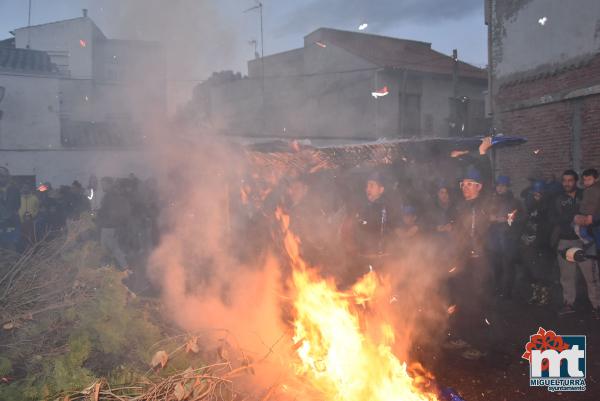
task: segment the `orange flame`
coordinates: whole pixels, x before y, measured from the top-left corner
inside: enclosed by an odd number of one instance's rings
[[[293,325],[294,331],[294,350],[299,359],[293,368],[303,381],[321,393],[324,399],[351,401],[389,401],[393,400],[412,401],[434,401],[438,399],[435,393],[426,389],[432,378],[431,374],[421,374],[419,369],[411,369],[413,376],[408,373],[406,363],[400,361],[393,353],[392,346],[395,340],[394,330],[391,324],[382,319],[369,318],[377,314],[376,301],[382,290],[381,280],[375,271],[368,272],[349,291],[339,291],[332,280],[324,280],[316,270],[309,267],[300,255],[299,240],[289,229],[289,217],[279,209],[275,211],[284,235],[284,246],[292,268],[291,284],[294,291],[293,301],[294,313]]]

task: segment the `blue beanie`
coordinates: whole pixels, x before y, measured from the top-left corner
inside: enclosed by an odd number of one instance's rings
[[[510,177],[505,175],[500,175],[502,176],[498,176],[496,180],[496,185],[502,185],[509,186],[511,182]]]
[[[545,184],[541,181],[537,180],[538,181],[534,181],[531,188],[531,192],[536,193],[543,193],[545,188]]]
[[[401,208],[402,213],[408,215],[412,215],[416,214],[416,210],[414,206],[408,205],[406,205]]]
[[[464,175],[463,179],[470,180],[480,183],[481,183],[482,179],[480,172],[475,168],[472,166],[470,166]]]
[[[384,184],[382,175],[378,172],[373,172],[368,176],[367,181],[373,181],[378,183],[383,186]]]

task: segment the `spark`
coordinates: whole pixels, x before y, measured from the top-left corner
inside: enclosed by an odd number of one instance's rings
[[[536,155],[540,153],[541,151],[541,149],[537,149],[532,152]]]
[[[484,318],[485,322],[489,327],[491,325],[490,321],[486,318],[485,319]]]
[[[87,95],[85,97],[85,101],[88,101],[89,99]]]
[[[373,270],[373,269],[372,265],[369,265],[369,271],[372,272]]]
[[[42,184],[38,187],[38,191],[40,192],[44,192],[48,190],[48,186],[44,185],[46,184]]]
[[[394,303],[398,301],[398,298],[396,296],[392,296],[390,300],[390,304]]]
[[[455,271],[456,271],[456,267],[453,267],[447,272],[452,273]]]
[[[85,40],[81,39],[80,38],[79,43],[82,48],[85,48],[87,46],[87,42]]]
[[[93,188],[90,188],[90,195],[86,197],[90,200],[92,200],[94,196],[94,192]]]
[[[512,224],[514,221],[515,216],[517,212],[517,210],[516,209],[509,213],[508,212],[507,218],[507,222],[509,226],[512,226]]]
[[[538,23],[542,26],[544,26],[548,19],[545,16],[541,18],[538,21]]]
[[[314,43],[316,44],[316,45],[322,48],[326,48],[328,46],[325,43],[318,41]]]
[[[457,306],[455,305],[450,305],[447,310],[447,313],[451,315],[456,311]]]
[[[373,92],[372,91],[372,96],[376,99],[380,97],[388,96],[389,92],[388,88],[389,87],[385,86],[384,87]]]
[[[362,31],[366,29],[368,27],[368,23],[363,23],[359,25],[358,30]]]

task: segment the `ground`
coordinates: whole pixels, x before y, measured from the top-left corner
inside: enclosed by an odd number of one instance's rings
[[[488,356],[477,361],[465,360],[458,352],[442,350],[432,353],[422,353],[423,361],[434,373],[440,382],[457,390],[466,401],[549,401],[553,400],[570,401],[596,401],[600,399],[600,336],[600,322],[590,319],[588,309],[584,307],[578,313],[562,318],[558,317],[554,308],[545,308],[519,303],[501,303],[498,308],[498,312],[489,329],[495,331],[494,338],[502,339],[496,350],[489,352]],[[529,366],[527,361],[521,358],[530,335],[535,334],[539,327],[554,331],[558,334],[587,335],[587,372],[586,382],[587,388],[585,392],[573,392],[551,393],[545,387],[529,387]]]

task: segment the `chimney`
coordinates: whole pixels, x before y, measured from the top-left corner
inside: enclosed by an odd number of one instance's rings
[[[84,9],[86,8],[82,9],[84,19],[85,18],[87,18],[88,14],[88,9]]]

